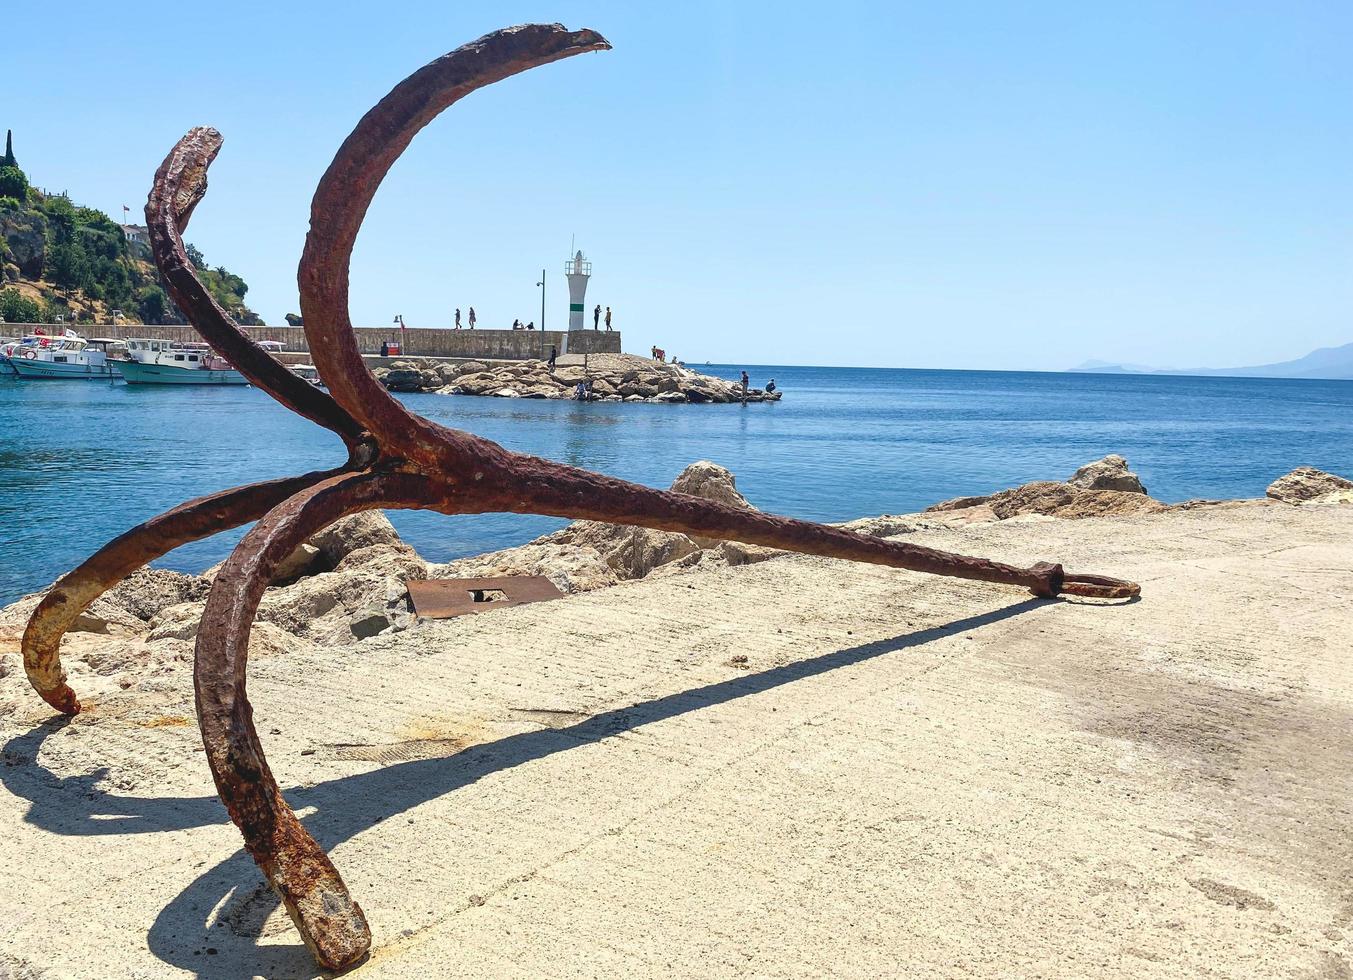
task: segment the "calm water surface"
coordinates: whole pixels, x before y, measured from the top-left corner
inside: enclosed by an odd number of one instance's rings
[[[992,491],[1036,479],[1065,478],[1080,464],[1113,451],[1126,456],[1154,496],[1166,500],[1260,496],[1271,479],[1303,463],[1342,473],[1353,471],[1353,382],[1026,373],[777,367],[752,369],[755,385],[774,375],[786,396],[780,404],[682,406],[597,404],[421,395],[401,396],[414,411],[520,450],[664,488],[691,460],[710,459],[732,469],[743,492],[762,509],[814,520],[841,520],[878,513],[915,511],[946,497]],[[281,408],[255,388],[132,387],[91,382],[0,379],[0,604],[43,586],[122,530],[190,498],[239,484],[337,465],[345,458],[337,438]],[[554,519],[505,515],[456,517],[392,511],[398,529],[424,556],[437,561],[517,544],[561,525]],[[226,556],[242,529],[178,549],[156,564],[196,572]],[[701,369],[734,379],[740,366]]]

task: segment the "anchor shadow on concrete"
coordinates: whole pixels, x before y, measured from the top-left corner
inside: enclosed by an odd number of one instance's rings
[[[730,702],[887,655],[917,648],[940,638],[989,626],[1065,600],[1029,598],[998,609],[906,635],[847,648],[804,660],[603,712],[571,726],[536,730],[468,747],[451,756],[406,762],[287,791],[284,797],[297,813],[312,810],[301,821],[327,851],[385,820],[498,772],[709,706]],[[255,864],[242,849],[199,876],[158,915],[147,936],[150,952],[166,963],[208,980],[248,975],[309,978],[322,976],[303,944],[261,946],[227,926],[227,910],[249,906],[245,919],[259,924],[279,905],[262,880]],[[59,778],[35,762],[41,743],[67,726],[71,719],[63,717],[49,721],[4,745],[0,781],[9,791],[31,803],[24,821],[60,835],[83,836],[178,830],[227,822],[226,810],[217,798],[130,797],[104,791],[98,784],[108,770],[102,768],[81,776]],[[368,908],[378,936],[381,930],[379,908]],[[212,927],[205,921],[217,907],[223,910]]]

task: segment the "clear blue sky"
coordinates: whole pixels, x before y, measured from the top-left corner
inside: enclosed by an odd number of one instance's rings
[[[188,239],[251,283],[249,302],[272,323],[298,308],[294,276],[315,182],[358,117],[406,73],[495,27],[538,20],[601,30],[615,49],[537,69],[467,98],[420,135],[379,192],[353,258],[353,320],[360,324],[449,325],[452,308],[475,306],[484,327],[539,317],[539,270],[547,268],[550,326],[567,316],[562,266],[573,234],[596,266],[587,302],[612,306],[631,352],[658,344],[690,361],[1057,369],[1092,357],[1168,366],[1235,365],[1283,359],[1353,339],[1353,3],[1331,2],[913,3],[344,3],[11,3],[4,12],[2,127],[15,129],[17,157],[35,182],[119,216],[122,203],[140,211],[156,164],[188,126],[214,124],[227,138]]]

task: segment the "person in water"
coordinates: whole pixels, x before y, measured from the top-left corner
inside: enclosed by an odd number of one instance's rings
[[[741,400],[744,405],[747,401],[750,381],[748,373],[742,369],[740,378],[741,396]]]

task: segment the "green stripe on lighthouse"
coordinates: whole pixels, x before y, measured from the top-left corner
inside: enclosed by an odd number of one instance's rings
[[[576,303],[572,303],[570,306],[570,312],[582,312],[584,309],[583,304]]]

